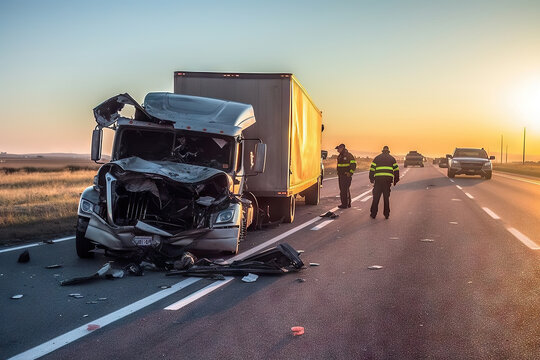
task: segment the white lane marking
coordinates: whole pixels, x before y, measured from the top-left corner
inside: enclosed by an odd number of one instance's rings
[[[490,216],[494,219],[498,220],[499,219],[501,218],[495,213],[493,211],[486,207],[482,207],[483,210]]]
[[[372,190],[371,188],[370,190],[368,190],[357,196],[352,199],[351,202],[352,202],[356,201],[364,196],[369,193],[373,191]]]
[[[327,220],[323,222],[318,224],[318,225],[310,229],[315,231],[318,230],[319,230],[334,221],[335,220]]]
[[[372,199],[372,195],[370,195],[366,197],[361,200],[361,202],[365,202],[369,200],[371,197]]]
[[[461,186],[457,185],[456,186],[457,188],[461,190],[463,189]]]
[[[186,297],[181,300],[166,307],[165,310],[172,310],[176,311],[184,307],[217,289],[231,282],[235,278],[234,277],[225,277],[225,280],[218,281],[213,283],[194,293]]]
[[[455,181],[451,179],[450,180],[449,178],[450,182],[454,183]]]
[[[87,329],[89,324],[94,324],[98,325],[102,328],[141,309],[177,292],[186,287],[196,282],[201,280],[201,278],[189,278],[173,285],[169,288],[160,291],[111,313],[81,326],[73,330],[28,350],[13,357],[9,360],[22,359],[35,359],[43,356],[85,336],[92,332]]]
[[[360,172],[356,172],[353,174],[357,175],[364,174],[368,172],[369,171],[358,171]],[[338,177],[336,176],[334,177],[329,178],[325,178],[324,177],[323,182],[327,180],[331,180],[338,179]]]
[[[467,192],[465,192],[465,195],[471,199],[474,199],[474,196]]]
[[[507,230],[525,245],[528,247],[533,250],[540,250],[540,246],[536,244],[536,243],[516,229],[511,227],[507,228]]]
[[[8,252],[23,249],[34,247],[37,246],[48,245],[50,245],[43,242],[39,242],[41,243],[35,243],[24,245],[9,248],[0,250],[0,253]],[[61,242],[75,239],[75,236],[68,236],[70,237],[66,237],[58,239],[52,240],[53,243]]]
[[[331,180],[338,179],[337,175],[336,177],[326,178],[323,179],[323,182],[329,180]]]
[[[540,181],[537,181],[533,180],[510,175],[502,174],[499,172],[495,172],[496,176],[499,176],[511,179],[518,181],[520,181],[537,185],[540,185]]]

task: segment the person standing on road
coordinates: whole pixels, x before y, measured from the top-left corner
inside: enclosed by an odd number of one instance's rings
[[[352,180],[352,176],[356,168],[356,161],[353,155],[349,153],[344,144],[341,144],[335,147],[339,154],[337,158],[337,171],[339,184],[341,203],[342,204],[337,207],[343,209],[351,207],[351,201],[350,188]]]
[[[378,207],[381,194],[383,195],[384,207],[383,213],[386,219],[388,219],[390,214],[390,205],[389,200],[392,183],[396,185],[399,180],[399,167],[394,157],[390,155],[390,152],[388,146],[384,146],[381,154],[375,157],[371,165],[369,173],[369,178],[371,183],[374,183],[372,203],[370,213],[371,218],[375,219],[378,211]]]

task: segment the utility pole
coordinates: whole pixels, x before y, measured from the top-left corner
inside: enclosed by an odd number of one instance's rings
[[[508,161],[508,143],[506,146],[506,156],[505,163],[509,162]]]
[[[525,149],[526,133],[526,127],[524,127],[523,138],[523,158],[522,162],[524,165],[525,161]]]
[[[501,151],[500,162],[502,165],[503,159],[503,135],[501,135]]]

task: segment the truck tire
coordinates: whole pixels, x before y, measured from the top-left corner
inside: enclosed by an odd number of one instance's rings
[[[296,199],[294,195],[286,198],[283,198],[283,212],[284,218],[283,222],[286,223],[291,223],[294,221],[295,213]]]
[[[318,205],[320,201],[320,191],[321,183],[320,179],[317,179],[317,182],[305,191],[305,203],[308,205]]]
[[[406,169],[408,165],[405,163],[404,162],[404,166]]]
[[[450,170],[448,170],[448,177],[450,178],[454,178],[455,176],[454,172],[453,172]]]
[[[485,179],[488,180],[492,178],[492,172],[487,172],[485,176]]]
[[[78,219],[76,231],[76,249],[77,255],[81,258],[94,258],[94,253],[90,251],[95,250],[95,245],[91,241],[85,237],[86,229],[88,226],[89,219],[79,216]]]

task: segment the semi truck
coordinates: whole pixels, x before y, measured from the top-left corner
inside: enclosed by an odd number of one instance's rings
[[[115,131],[110,162],[103,163],[94,179],[94,184],[83,191],[79,202],[76,235],[76,248],[79,258],[93,257],[95,247],[118,254],[156,252],[165,257],[174,257],[187,250],[206,250],[237,253],[239,242],[246,238],[248,227],[257,225],[266,220],[292,222],[294,218],[296,196],[303,195],[307,204],[319,204],[321,176],[321,113],[292,74],[221,74],[175,72],[175,93],[148,93],[141,105],[127,93],[114,96],[94,108],[96,126],[92,134],[91,160],[100,161],[104,127]],[[219,79],[220,89],[209,86],[204,79]],[[190,81],[199,78],[199,93],[195,95]],[[133,106],[134,112],[129,118],[123,111],[125,106]],[[251,80],[244,83],[238,79]]]
[[[404,162],[404,167],[406,167],[416,165],[422,167],[424,167],[424,156],[417,151],[415,150],[411,150],[406,156]]]

